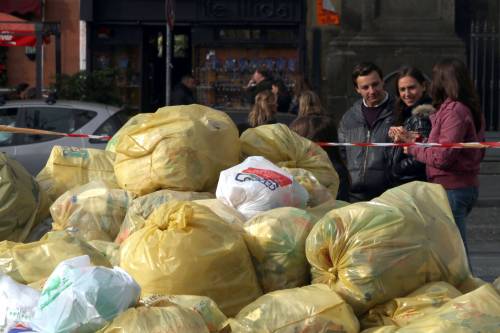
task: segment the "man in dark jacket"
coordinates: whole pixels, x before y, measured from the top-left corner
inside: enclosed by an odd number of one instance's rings
[[[170,105],[186,105],[195,104],[196,102],[194,94],[194,91],[196,87],[196,81],[192,75],[186,75],[181,78],[181,82],[176,85],[173,91]]]
[[[355,88],[362,98],[356,102],[343,116],[338,129],[339,142],[347,143],[362,142],[391,142],[388,132],[394,121],[394,98],[384,89],[383,75],[381,70],[374,63],[360,63],[353,68],[352,79]],[[390,183],[386,173],[389,155],[388,148],[380,147],[341,147],[340,152],[349,172],[351,179],[350,202],[367,201],[379,195],[389,188]]]

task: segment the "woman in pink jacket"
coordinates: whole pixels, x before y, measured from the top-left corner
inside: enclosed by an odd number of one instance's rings
[[[431,89],[431,96],[436,110],[430,117],[432,128],[428,139],[429,143],[452,143],[484,141],[484,119],[480,110],[479,99],[465,64],[457,59],[445,59],[434,65]],[[477,199],[479,183],[478,176],[480,167],[480,163],[484,156],[484,149],[423,148],[425,147],[410,146],[407,152],[417,160],[426,164],[426,171],[429,182],[441,184],[446,190],[452,212],[466,248],[466,233],[465,218],[471,210]],[[403,133],[402,137],[412,137],[407,133]]]

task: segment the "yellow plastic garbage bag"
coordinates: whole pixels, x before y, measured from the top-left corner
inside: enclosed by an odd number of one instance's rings
[[[289,172],[293,177],[295,181],[296,181],[306,189],[309,195],[309,200],[307,204],[308,207],[315,207],[324,203],[335,199],[329,189],[322,185],[310,171],[304,169],[298,168],[289,168],[283,167],[283,169]]]
[[[242,133],[240,140],[242,145],[241,147],[244,157],[249,156],[262,156],[281,167],[296,168],[301,168],[310,171],[321,184],[328,188],[331,193],[333,198],[336,198],[339,185],[339,177],[327,154],[321,147],[309,140],[300,136],[291,130],[284,124],[271,124],[249,129]]]
[[[406,326],[410,323],[418,320],[425,316],[434,312],[440,307],[449,301],[463,294],[454,287],[446,282],[432,282],[421,287],[415,291],[404,297],[397,298],[384,304],[378,305],[370,310],[361,320],[361,327],[366,328],[377,327],[387,325],[392,325],[400,327]]]
[[[119,251],[120,245],[113,242],[98,240],[93,240],[88,242],[89,246],[90,245],[100,253],[109,261],[112,266],[119,266],[119,262],[120,258]]]
[[[371,201],[352,204],[342,208],[332,210],[314,226],[306,241],[306,252],[307,258],[312,267],[313,283],[327,283],[348,302],[359,315],[376,305],[398,297],[404,296],[427,283],[434,281],[445,281],[455,286],[459,285],[471,275],[469,270],[464,247],[450,209],[445,191],[440,185],[421,182],[413,182],[387,191],[379,197]]]
[[[125,133],[127,133],[140,128],[143,123],[147,123],[150,119],[154,117],[154,113],[139,113],[134,116],[127,121],[113,136],[108,142],[106,146],[105,150],[111,152],[116,153],[116,146],[121,136]]]
[[[192,310],[198,313],[202,318],[210,333],[215,333],[220,332],[225,326],[227,318],[220,310],[215,302],[208,297],[187,295],[170,295],[166,296],[162,295],[154,295],[141,300],[140,303],[146,306],[168,306],[173,303]]]
[[[115,154],[104,150],[88,148],[67,147],[63,146],[54,146],[48,159],[46,166],[39,173],[36,178],[42,189],[46,191],[51,199],[54,201],[65,192],[77,186],[83,185],[95,180],[105,180],[112,184],[118,189],[113,166],[115,158]]]
[[[372,328],[367,329],[362,331],[361,333],[394,333],[398,332],[399,327],[391,325],[389,326],[384,326]]]
[[[209,333],[207,327],[199,314],[192,310],[173,304],[161,307],[143,307],[131,308],[119,315],[110,323],[97,332],[99,333],[154,333],[158,332],[179,333]]]
[[[310,280],[309,265],[305,256],[305,242],[314,222],[314,217],[303,210],[291,207],[284,207],[271,210],[257,215],[244,224],[245,232],[245,240],[252,257],[259,281],[264,293],[284,289],[298,287],[308,284]]]
[[[329,212],[334,209],[336,209],[344,207],[349,205],[350,203],[339,200],[332,199],[319,205],[314,207],[310,207],[306,208],[307,212],[315,217],[315,221],[319,221],[322,218]]]
[[[242,236],[229,225],[223,221],[208,208],[191,202],[173,201],[161,206],[150,215],[144,228],[134,233],[122,243],[120,250],[120,265],[135,278],[141,287],[143,296],[158,294],[179,294],[207,296],[214,300],[228,317],[237,313],[242,307],[256,299],[261,293],[249,253]]]
[[[240,152],[237,127],[226,113],[203,106],[194,104],[160,108],[153,116],[138,126],[133,126],[121,135],[116,146],[115,172],[118,182],[123,189],[129,190],[139,195],[147,194],[159,189],[169,189],[187,191],[211,191],[215,189],[220,172],[238,163]]]
[[[500,333],[500,296],[490,283],[481,287],[469,293],[455,298],[442,306],[433,313],[413,322],[408,325],[397,330],[398,333],[418,333],[422,332],[431,333]]]
[[[275,291],[264,295],[241,310],[235,318],[229,320],[233,333],[289,333],[302,332],[327,333],[334,332],[355,333],[359,332],[359,323],[350,306],[326,285],[316,284],[305,287]]]
[[[493,285],[500,294],[500,277],[498,277],[493,283]]]
[[[49,215],[50,200],[44,191],[40,189],[39,185],[23,166],[3,153],[0,153],[0,241],[7,240],[18,242],[22,242],[26,240],[31,230]]]
[[[229,224],[238,228],[242,230],[243,225],[246,220],[244,216],[234,208],[229,206],[225,204],[220,200],[216,199],[204,199],[202,200],[192,200],[196,203],[204,206],[210,209],[223,220]]]
[[[134,232],[142,228],[151,213],[163,204],[173,200],[182,201],[187,201],[203,199],[209,199],[214,198],[214,194],[206,192],[186,192],[170,190],[160,190],[134,199],[129,206],[117,237],[115,241],[120,244]]]
[[[482,286],[489,283],[477,277],[471,276],[459,285],[458,284],[457,289],[463,294],[465,294],[477,289]]]
[[[120,189],[113,188],[113,185],[103,181],[93,181],[89,183],[72,189],[66,192],[55,201],[50,208],[50,210],[53,220],[53,230],[68,230],[76,236],[89,241],[94,240],[113,241],[117,236],[125,216],[128,207],[135,196],[133,193]]]
[[[0,242],[0,273],[8,275],[19,283],[28,284],[35,283],[47,278],[59,263],[67,259],[83,255],[88,255],[94,265],[110,267],[109,261],[96,250],[84,241],[74,237],[65,232],[50,232],[43,237],[40,241],[26,244],[6,241]]]

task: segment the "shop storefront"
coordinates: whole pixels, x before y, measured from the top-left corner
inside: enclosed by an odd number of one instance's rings
[[[299,78],[304,67],[305,2],[298,0],[182,0],[175,3],[175,24],[172,34],[172,81],[173,87],[185,74],[193,74],[199,83],[196,94],[200,103],[223,109],[246,109],[242,96],[242,90],[256,67],[265,66],[292,87]],[[118,72],[119,86],[124,102],[142,112],[150,112],[165,104],[166,49],[165,0],[123,0],[119,1],[105,0],[81,0],[82,20],[87,22],[87,61],[89,69],[113,68]]]

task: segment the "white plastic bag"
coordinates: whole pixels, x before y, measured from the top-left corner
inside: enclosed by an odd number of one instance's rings
[[[117,267],[113,269],[102,267],[91,266],[89,256],[79,256],[60,263],[49,277],[45,284],[36,308],[34,317],[30,326],[37,330],[44,332],[62,333],[79,332],[94,332],[102,327],[120,313],[137,303],[140,293],[140,288],[128,273]]]
[[[309,196],[305,188],[295,181],[290,173],[280,168],[261,156],[251,156],[238,165],[221,172],[215,196],[226,204],[236,209],[248,219],[261,212],[280,207],[290,207],[305,208],[309,198]]]
[[[5,333],[19,323],[24,324],[28,322],[33,316],[34,309],[37,304],[40,294],[37,290],[19,283],[15,281],[7,275],[0,274],[0,332]]]

